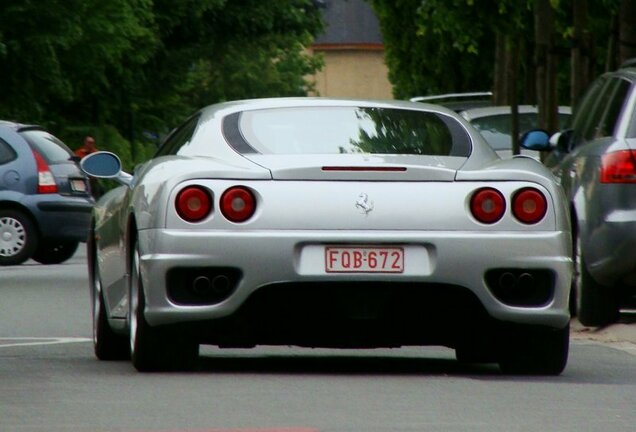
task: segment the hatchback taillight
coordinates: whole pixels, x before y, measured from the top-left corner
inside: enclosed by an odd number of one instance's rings
[[[176,210],[180,217],[187,222],[198,222],[206,218],[211,212],[213,208],[211,193],[206,189],[200,186],[187,186],[177,194],[175,205]]]
[[[502,218],[505,212],[506,204],[504,196],[498,191],[492,188],[481,188],[472,195],[470,202],[470,210],[473,216],[480,222],[490,224],[497,222]]]
[[[600,183],[636,183],[636,151],[630,150],[624,150],[605,154],[603,154],[601,161]]]
[[[33,150],[33,153],[36,163],[38,178],[37,192],[40,194],[49,194],[58,192],[58,188],[53,175],[47,163],[41,155],[35,150]]]
[[[544,195],[539,190],[532,188],[524,188],[515,193],[512,199],[512,212],[516,219],[525,224],[535,224],[542,220],[546,213],[547,209],[547,201]]]
[[[255,213],[256,207],[256,200],[253,193],[248,188],[241,186],[236,186],[226,190],[221,197],[220,204],[221,213],[231,222],[243,222],[247,220]]]

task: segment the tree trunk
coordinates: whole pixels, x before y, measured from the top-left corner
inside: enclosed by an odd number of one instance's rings
[[[551,134],[556,132],[559,130],[558,117],[558,76],[558,67],[559,57],[551,42],[549,52],[547,73],[546,94],[547,99],[546,104],[546,116],[545,114],[546,124],[545,129]],[[551,41],[555,40],[551,38]]]
[[[553,15],[550,0],[536,0],[535,5],[535,71],[537,95],[537,104],[539,113],[538,118],[538,127],[547,130],[548,126],[549,100],[549,61],[551,45],[551,38],[553,26]]]
[[[497,32],[496,37],[495,66],[494,71],[493,105],[506,105],[507,103],[508,94],[507,89],[506,70],[505,66],[507,61],[506,39],[503,34]]]
[[[519,45],[516,37],[514,35],[506,37],[506,69],[508,96],[508,101],[511,108],[511,127],[512,155],[520,154],[519,135],[520,135],[519,124],[518,101],[518,90],[517,86],[519,62]]]
[[[627,60],[632,58],[636,58],[636,2],[633,0],[621,0],[619,17],[619,64],[621,64]]]
[[[571,82],[570,105],[575,108],[583,93],[590,84],[590,57],[591,51],[590,34],[588,28],[588,0],[578,0],[573,2],[573,31],[571,57]]]
[[[605,65],[605,72],[608,72],[617,69],[618,52],[617,54],[618,25],[619,19],[616,15],[610,18],[610,35],[608,40],[607,53]]]

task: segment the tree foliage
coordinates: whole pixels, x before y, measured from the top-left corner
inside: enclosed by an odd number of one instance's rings
[[[322,28],[321,14],[312,0],[184,0],[176,2],[168,0],[0,0],[0,118],[43,124],[53,129],[71,144],[84,132],[113,137],[112,128],[128,142],[143,141],[143,137],[164,133],[195,109],[221,100],[286,95],[304,95],[312,86],[304,78],[315,72],[320,65],[319,60],[306,54],[304,50]],[[143,148],[132,146],[132,159],[138,159],[147,153]]]
[[[488,14],[466,0],[436,1],[408,0],[369,0],[378,15],[385,43],[386,59],[389,70],[389,76],[394,88],[394,96],[401,99],[419,95],[453,92],[482,90],[492,81],[492,70],[491,63],[484,60],[483,53],[494,52],[494,40],[486,22],[479,18]]]
[[[453,139],[447,126],[436,114],[429,114],[425,116],[418,112],[395,112],[391,110],[370,108],[361,108],[357,114],[360,120],[369,119],[374,126],[374,130],[370,132],[361,128],[358,139],[350,142],[355,148],[364,153],[405,154],[434,155],[447,155],[451,154]]]
[[[616,42],[619,32],[618,24],[619,4],[623,11],[621,22],[636,26],[635,19],[624,17],[634,9],[629,0],[548,0],[554,16],[554,35],[535,33],[534,11],[537,0],[368,0],[378,15],[386,46],[386,60],[389,67],[389,75],[396,98],[406,98],[418,95],[491,89],[500,94],[508,94],[506,83],[500,81],[505,75],[506,56],[513,53],[519,58],[516,92],[520,103],[537,103],[537,90],[535,84],[537,34],[552,38],[549,45],[550,54],[555,56],[556,98],[560,104],[573,104],[579,95],[569,93],[571,75],[581,76],[584,72],[592,77],[620,65],[618,46]],[[588,71],[570,71],[570,51],[581,42],[581,31],[575,31],[573,16],[575,8],[587,2],[584,36],[590,39],[585,47]],[[619,33],[634,39],[634,31],[628,31],[623,23]],[[504,97],[498,103],[508,103],[509,97]]]

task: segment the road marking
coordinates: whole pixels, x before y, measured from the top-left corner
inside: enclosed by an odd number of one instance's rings
[[[89,338],[73,337],[57,337],[53,338],[49,337],[0,337],[0,348],[4,348],[26,346],[37,346],[61,344],[78,343],[83,343],[93,341]]]
[[[281,428],[254,428],[224,429],[180,429],[158,430],[153,430],[153,432],[318,432],[318,429],[308,428],[295,428],[283,427]],[[133,432],[151,432],[146,430],[137,430]]]

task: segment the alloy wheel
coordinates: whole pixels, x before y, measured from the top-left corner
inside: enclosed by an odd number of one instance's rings
[[[98,342],[98,334],[97,336],[99,321],[99,317],[103,306],[101,302],[101,284],[99,276],[96,274],[97,270],[95,269],[93,276],[93,314],[92,318],[93,326],[93,341],[94,347]]]
[[[136,349],[138,327],[139,325],[138,321],[140,274],[140,267],[139,252],[137,246],[136,246],[133,253],[133,259],[131,271],[130,291],[129,300],[129,319],[130,341],[130,353],[134,356]]]
[[[0,218],[0,256],[7,257],[11,257],[17,255],[25,247],[27,240],[27,231],[23,224],[17,219],[10,217]]]
[[[582,275],[582,250],[580,237],[577,234],[575,242],[575,257],[572,277],[574,281],[574,292],[571,294],[575,296],[576,314],[581,309],[581,297]]]

